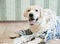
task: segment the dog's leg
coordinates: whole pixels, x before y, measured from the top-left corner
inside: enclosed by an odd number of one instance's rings
[[[12,39],[18,38],[22,35],[20,35],[16,33],[11,33],[9,38]]]
[[[40,38],[35,38],[35,39],[26,43],[27,44],[38,44],[42,41],[44,40]]]

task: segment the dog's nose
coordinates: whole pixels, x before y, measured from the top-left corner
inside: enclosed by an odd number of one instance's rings
[[[29,17],[33,17],[33,14],[31,13],[30,12]]]

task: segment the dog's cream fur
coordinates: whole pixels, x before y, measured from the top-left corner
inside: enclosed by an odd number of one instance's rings
[[[29,13],[33,13],[34,17],[34,19],[39,18],[37,22],[33,23],[35,24],[31,26],[30,24],[30,29],[34,32],[38,32],[39,30],[44,31],[46,30],[44,29],[49,29],[54,28],[55,24],[56,26],[56,21],[57,17],[56,19],[56,13],[53,11],[49,9],[42,9],[41,7],[37,6],[32,6],[30,7],[26,10],[24,14],[25,18],[29,19]],[[36,9],[39,10],[37,13],[35,11]],[[27,12],[28,9],[30,9],[30,12]]]
[[[33,13],[34,18],[35,20],[31,22],[27,21],[30,23],[28,24],[32,24],[34,25],[30,25],[31,32],[32,31],[35,35],[36,37],[40,35],[38,34],[44,31],[49,30],[56,28],[55,27],[55,25],[57,25],[56,19],[57,21],[56,13],[53,11],[49,9],[44,9],[38,6],[32,6],[28,8],[27,9],[24,14],[24,17],[28,19],[29,19],[29,14],[32,13]],[[40,43],[42,41],[41,38],[38,38],[25,44],[33,44],[34,40],[36,42],[38,39],[38,41],[41,40]],[[14,40],[17,40],[13,42],[15,42],[22,41],[20,40],[24,41],[20,38]],[[36,22],[36,18],[40,18],[37,20]],[[38,12],[35,11],[37,8]],[[30,10],[30,12],[27,11]],[[27,40],[24,38],[23,38],[23,39]],[[46,34],[46,36],[47,36],[47,35]],[[19,42],[19,44],[20,44],[20,43]]]

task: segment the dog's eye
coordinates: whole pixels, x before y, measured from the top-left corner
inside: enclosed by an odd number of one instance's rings
[[[30,12],[30,10],[27,11]]]
[[[38,12],[38,10],[34,10],[37,12]]]

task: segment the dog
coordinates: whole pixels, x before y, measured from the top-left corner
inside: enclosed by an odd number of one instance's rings
[[[27,19],[29,23],[30,28],[25,30],[20,30],[19,35],[21,35],[21,37],[14,39],[14,44],[45,44],[48,41],[55,38],[60,38],[60,36],[59,36],[60,34],[59,33],[60,32],[59,29],[60,29],[59,25],[60,26],[60,22],[56,14],[55,11],[51,10],[51,9],[44,9],[38,6],[31,6],[26,9],[26,11],[24,12],[24,17],[25,17],[25,19]],[[58,31],[57,30],[58,30]],[[59,31],[59,32],[58,31]]]

